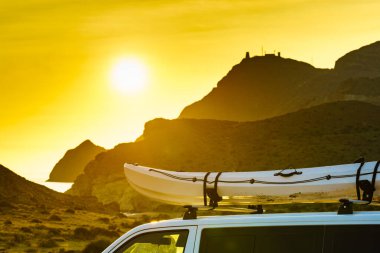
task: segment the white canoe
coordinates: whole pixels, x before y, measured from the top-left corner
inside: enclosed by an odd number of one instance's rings
[[[298,174],[290,176],[274,176],[278,171],[232,172],[224,172],[218,176],[217,192],[222,198],[218,205],[248,205],[294,203],[335,203],[343,198],[357,200],[356,181],[356,176],[360,163],[342,165],[297,169]],[[204,206],[204,184],[205,172],[176,172],[129,164],[124,164],[125,174],[131,186],[140,193],[155,200],[170,204]],[[362,165],[360,172],[360,180],[367,180],[372,183],[374,171],[380,165],[376,162],[367,162]],[[206,189],[214,188],[215,182],[218,172],[212,172],[207,176]],[[373,193],[373,202],[379,202],[380,198],[380,190]],[[380,188],[380,177],[376,177],[375,182],[375,188]],[[289,174],[295,170],[290,168],[282,173]]]

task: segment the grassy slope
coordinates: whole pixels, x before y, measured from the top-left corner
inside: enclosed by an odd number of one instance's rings
[[[118,211],[118,205],[103,206],[94,196],[72,196],[54,191],[46,187],[29,181],[13,172],[0,164],[0,208],[10,205],[19,204],[35,207],[60,208],[77,208],[99,212],[111,212]]]
[[[338,102],[319,106],[267,120],[252,122],[240,122],[208,120],[198,120],[182,119],[170,120],[158,119],[151,121],[146,124],[144,133],[140,140],[134,143],[121,144],[113,149],[101,154],[93,161],[86,166],[84,174],[78,177],[70,193],[81,195],[89,195],[93,194],[104,202],[119,201],[122,209],[156,209],[157,205],[143,199],[130,188],[123,175],[123,162],[135,162],[144,165],[173,170],[200,171],[228,171],[269,170],[285,168],[291,165],[295,167],[310,167],[346,163],[350,163],[360,156],[364,156],[369,160],[375,160],[379,158],[380,148],[379,142],[380,138],[380,107],[360,102]]]
[[[173,217],[172,215],[178,216],[178,214],[169,214],[171,215],[152,213],[126,216],[118,215],[102,214],[81,210],[54,208],[37,208],[26,205],[14,205],[8,208],[0,207],[0,252],[4,251],[10,253],[22,252],[37,253],[58,252],[62,253],[67,252],[81,252],[89,243],[99,240],[106,240],[109,244],[121,235],[135,226],[154,220],[167,219]],[[51,217],[58,217],[57,221]]]

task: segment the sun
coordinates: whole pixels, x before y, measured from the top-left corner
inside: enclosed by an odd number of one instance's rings
[[[143,90],[146,84],[148,75],[146,66],[143,62],[137,59],[133,58],[127,58],[121,59],[115,63],[111,70],[111,75],[110,75],[112,86],[119,91],[124,92],[135,92]]]

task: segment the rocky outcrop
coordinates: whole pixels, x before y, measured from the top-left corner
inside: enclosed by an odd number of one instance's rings
[[[50,174],[48,181],[59,182],[73,182],[79,174],[83,173],[84,167],[100,153],[106,150],[102,147],[94,145],[90,140],[86,140],[74,149],[68,150],[62,158],[54,167]]]

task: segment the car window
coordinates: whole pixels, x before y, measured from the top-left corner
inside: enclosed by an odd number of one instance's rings
[[[323,226],[297,226],[295,227],[256,227],[224,228],[216,228],[204,229],[201,236],[200,253],[231,253],[235,252],[244,253],[306,253],[322,252],[323,244]]]
[[[380,252],[380,245],[378,242],[378,238],[380,234],[380,225],[341,225],[337,226],[326,226],[326,240],[325,253],[343,253],[350,252],[371,253]]]
[[[188,230],[172,230],[170,231],[151,232],[139,235],[122,245],[119,249],[114,252],[118,253],[183,253],[185,250],[186,243],[188,235]]]

